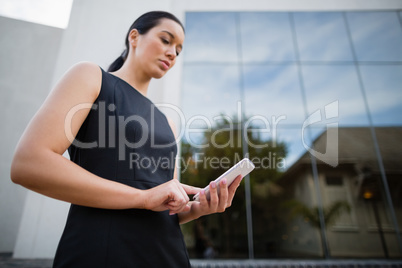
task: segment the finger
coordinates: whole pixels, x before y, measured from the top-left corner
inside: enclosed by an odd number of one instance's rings
[[[225,210],[227,206],[228,196],[228,192],[227,181],[225,177],[220,183],[220,188],[219,199],[218,210],[221,212],[225,211]]]
[[[186,204],[182,206],[180,205],[175,204],[174,201],[171,201],[166,204],[165,203],[165,207],[169,210],[169,214],[171,215],[182,212],[187,210],[187,206]]]
[[[188,196],[181,185],[177,180],[173,180],[173,188],[172,190],[174,194],[174,198],[177,202],[176,201],[176,205],[181,207],[185,205],[189,202],[189,198]]]
[[[199,193],[202,189],[202,188],[191,186],[181,183],[181,184],[183,188],[187,194],[191,195]]]
[[[199,196],[199,201],[202,207],[203,206],[209,206],[208,201],[206,197],[205,190],[201,190]]]
[[[185,212],[187,212],[191,210],[191,206],[187,204],[188,205],[186,205],[180,210],[173,209],[169,209],[169,215],[174,215],[178,213]]]
[[[188,202],[185,198],[189,199],[188,198],[187,196],[183,196],[183,194],[180,189],[181,187],[177,185],[175,185],[170,189],[171,193],[169,194],[169,198],[166,200],[165,205],[169,210],[175,210],[177,211],[182,209]]]
[[[188,203],[190,199],[189,199],[188,195],[185,190],[181,183],[178,183],[177,186],[179,189],[181,194],[185,201],[185,205],[186,204]]]
[[[210,189],[210,209],[213,211],[217,211],[218,203],[219,203],[219,199],[217,191],[217,185],[215,181],[211,181],[209,189]]]
[[[170,200],[172,201],[169,201],[165,203],[165,207],[169,210],[175,210],[177,207],[177,205],[174,200]]]
[[[228,189],[229,197],[229,198],[233,198],[234,195],[236,191],[242,180],[242,176],[240,175],[236,177],[236,178],[231,184]]]
[[[185,204],[187,205],[183,208],[182,212],[187,212],[191,210],[191,206],[189,204]]]

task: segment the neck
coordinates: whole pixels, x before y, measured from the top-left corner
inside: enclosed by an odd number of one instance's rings
[[[120,69],[112,73],[114,75],[124,80],[125,81],[138,91],[145,96],[147,96],[148,88],[151,79],[143,74],[139,73],[138,68],[132,67],[135,65],[128,62],[126,61]]]

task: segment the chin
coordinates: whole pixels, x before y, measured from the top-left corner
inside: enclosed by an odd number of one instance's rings
[[[162,73],[158,75],[156,75],[156,78],[159,78],[157,79],[161,78],[166,75],[167,72],[163,72],[165,73]]]
[[[165,75],[156,75],[152,77],[155,79],[159,79],[163,77]]]
[[[152,75],[153,78],[158,79],[162,78],[167,72],[167,71],[163,72],[157,72]]]

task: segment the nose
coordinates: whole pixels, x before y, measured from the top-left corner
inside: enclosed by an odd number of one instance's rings
[[[167,55],[169,59],[174,60],[176,57],[176,51],[175,47],[171,46],[170,48],[169,46],[166,52],[166,56]]]

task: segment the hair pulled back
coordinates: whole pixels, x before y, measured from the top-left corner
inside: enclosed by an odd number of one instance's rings
[[[164,18],[172,20],[178,23],[182,27],[184,32],[184,27],[178,18],[172,14],[168,12],[162,11],[152,11],[144,14],[137,18],[131,26],[128,31],[125,40],[125,45],[126,47],[122,54],[108,67],[108,72],[112,72],[116,71],[121,68],[125,61],[128,55],[129,49],[129,44],[128,39],[130,31],[136,28],[140,35],[141,34],[145,34],[151,29],[159,24],[161,19],[165,19]]]

